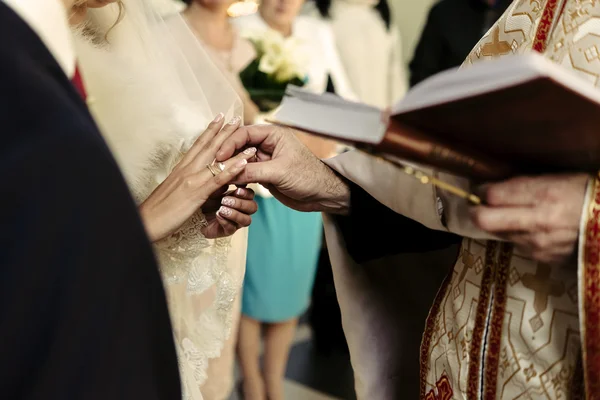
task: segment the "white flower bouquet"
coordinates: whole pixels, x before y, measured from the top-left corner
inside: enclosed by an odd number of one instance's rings
[[[240,74],[240,78],[251,99],[255,102],[262,112],[269,112],[279,105],[283,97],[288,84],[303,86],[306,80],[306,67],[307,63],[299,45],[295,38],[286,38],[278,32],[273,30],[268,30],[261,34],[249,34],[243,35],[251,41],[255,48],[257,56]]]

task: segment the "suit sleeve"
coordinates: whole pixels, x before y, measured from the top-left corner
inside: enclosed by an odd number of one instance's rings
[[[348,252],[355,262],[361,263],[387,256],[403,253],[419,253],[442,249],[460,242],[460,237],[450,233],[430,229],[419,223],[395,212],[379,202],[358,186],[351,182],[351,210],[349,216],[336,216],[336,221],[342,233]]]
[[[412,87],[431,76],[439,72],[444,49],[443,45],[444,41],[444,36],[439,30],[437,20],[438,9],[435,5],[431,10],[429,14],[423,31],[414,53],[413,58],[409,65],[410,71],[410,86]]]
[[[48,135],[30,139],[21,146],[12,147],[10,153],[2,152],[0,174],[3,178],[0,203],[1,240],[0,245],[0,350],[3,360],[0,370],[0,391],[8,398],[113,398],[119,391],[116,364],[123,363],[118,352],[127,349],[128,359],[134,360],[141,376],[151,379],[143,366],[174,365],[168,345],[159,355],[155,350],[158,343],[171,343],[169,321],[158,317],[166,314],[159,279],[151,252],[126,189],[107,153],[93,150],[102,147],[71,135]],[[165,375],[165,385],[172,389],[178,381],[175,368],[159,367]],[[132,379],[127,388],[134,387],[153,395],[162,390],[151,385],[145,390]],[[115,332],[119,332],[119,343],[115,342]]]
[[[88,400],[138,398],[157,400],[182,398],[176,356],[166,302],[155,260],[132,198],[114,160],[80,97],[39,37],[13,12],[0,2],[0,36],[13,38],[0,46],[0,178],[0,355],[0,397],[8,399],[84,399]]]

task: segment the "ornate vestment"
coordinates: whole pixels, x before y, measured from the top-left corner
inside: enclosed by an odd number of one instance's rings
[[[599,206],[598,185],[592,181],[583,215],[579,264],[560,267],[535,262],[515,254],[510,244],[487,241],[466,240],[454,270],[442,287],[430,313],[422,345],[422,369],[421,396],[427,400],[460,398],[505,399],[528,398],[568,399],[581,397],[584,387],[589,399],[600,398],[600,355],[598,344],[598,318],[600,314],[597,211]],[[466,60],[465,67],[477,62],[536,51],[597,85],[600,74],[600,3],[595,0],[518,0],[513,3],[505,14],[480,41]]]
[[[574,399],[587,395],[587,399],[600,399],[600,245],[599,238],[600,190],[598,179],[590,179],[581,222],[578,261],[561,267],[537,263],[513,251],[511,244],[497,242],[471,224],[466,201],[414,181],[392,166],[357,152],[349,152],[327,161],[329,165],[388,207],[433,229],[447,230],[465,237],[458,260],[440,289],[429,313],[421,346],[421,367],[420,398],[430,400],[469,399]],[[596,0],[516,0],[473,50],[466,61],[465,68],[476,62],[536,51],[597,86],[600,73],[600,2]],[[403,381],[400,364],[414,361],[402,359],[401,353],[390,355],[408,317],[382,313],[386,299],[393,299],[393,291],[364,285],[364,272],[345,254],[339,228],[330,217],[326,229],[343,320],[355,370],[358,397],[368,399],[402,398],[410,382]],[[465,188],[469,183],[444,175],[443,179]],[[412,268],[419,272],[419,265],[389,265],[389,268]],[[368,325],[378,324],[376,331]],[[396,282],[396,288],[407,282]]]

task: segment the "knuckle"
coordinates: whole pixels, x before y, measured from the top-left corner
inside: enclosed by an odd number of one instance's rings
[[[542,263],[549,264],[553,262],[553,256],[544,251],[539,250],[535,250],[530,253],[530,257],[535,260]]]
[[[224,185],[228,182],[229,178],[229,172],[227,171],[225,171],[217,175],[213,178],[216,185],[220,187]]]
[[[472,210],[471,215],[472,220],[475,226],[481,229],[486,230],[490,229],[490,228],[486,214],[485,210],[480,208],[476,208]]]
[[[251,203],[250,210],[249,214],[255,214],[258,210],[258,204],[254,201]]]
[[[531,241],[531,245],[534,250],[534,252],[539,252],[545,249],[549,246],[549,239],[547,235],[539,234],[532,236],[530,243]]]
[[[490,205],[497,205],[501,203],[503,196],[503,190],[500,186],[494,185],[490,185],[489,187],[485,188],[484,193],[484,197]]]
[[[563,219],[562,210],[559,204],[554,203],[552,206],[540,211],[539,212],[537,220],[539,221],[538,228],[543,231],[549,231],[557,228],[563,223]]]
[[[561,195],[562,190],[558,187],[553,185],[543,185],[536,193],[536,197],[537,201],[542,202],[550,202],[558,199]]]
[[[252,181],[252,182],[260,180],[260,173],[255,169],[252,170],[246,169],[244,173],[246,174],[246,179],[247,177],[248,181]]]

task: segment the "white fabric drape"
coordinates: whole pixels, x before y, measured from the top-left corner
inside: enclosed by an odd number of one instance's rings
[[[115,4],[89,11],[87,23],[76,32],[76,44],[80,67],[90,100],[90,108],[119,164],[137,202],[142,202],[162,182],[216,114],[224,111],[226,119],[242,113],[241,103],[234,91],[201,47],[175,9],[164,17],[165,8],[156,9],[152,3],[144,0],[124,0],[124,10],[119,20],[119,7]],[[154,245],[166,290],[180,364],[185,399],[198,400],[202,398],[201,387],[206,380],[209,360],[218,357],[232,327],[234,303],[242,285],[245,260],[237,256],[233,259],[230,239],[208,240],[200,231],[207,222],[200,210],[171,236]],[[245,253],[246,238],[243,232],[243,240],[237,241],[235,253]]]

